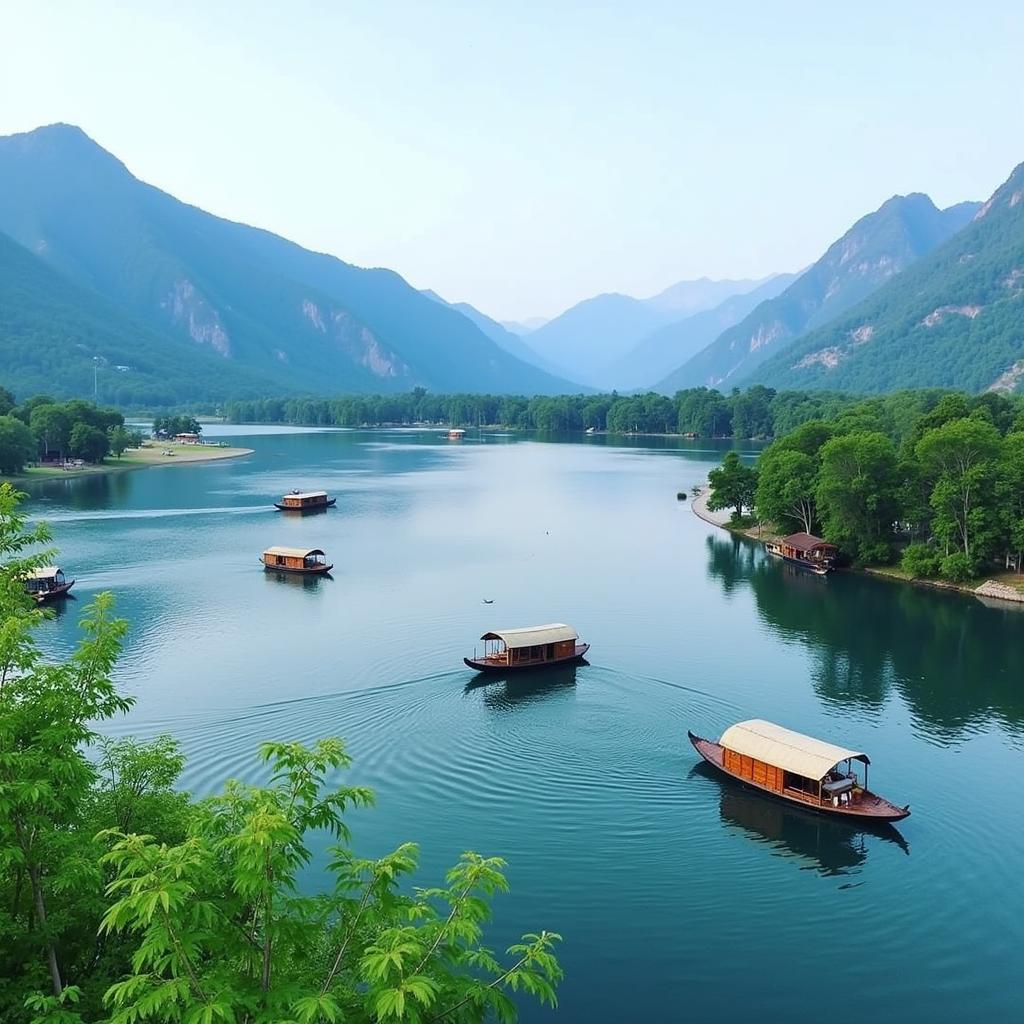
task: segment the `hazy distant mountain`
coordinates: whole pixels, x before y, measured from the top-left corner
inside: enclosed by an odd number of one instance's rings
[[[605,371],[605,376],[621,390],[652,387],[670,372],[712,342],[724,330],[737,323],[762,302],[779,294],[797,278],[797,274],[778,274],[768,279],[750,292],[732,295],[716,306],[663,326],[641,339],[634,348]]]
[[[591,385],[604,388],[625,387],[613,370],[644,338],[668,324],[718,304],[730,295],[754,288],[761,282],[751,281],[712,281],[705,279],[680,282],[649,299],[639,299],[619,293],[607,293],[582,301],[529,335],[529,345],[562,373]]]
[[[731,296],[751,293],[769,283],[773,278],[730,280],[714,280],[704,277],[693,281],[682,281],[670,286],[660,293],[644,301],[649,305],[672,314],[673,319],[678,321],[697,313],[718,307]]]
[[[558,371],[552,365],[547,365],[540,355],[517,335],[470,304],[464,302],[450,303],[432,289],[423,289],[422,293],[435,301],[455,309],[472,322],[488,337],[509,353],[527,363],[557,375]]]
[[[275,380],[240,367],[171,334],[155,330],[133,318],[92,290],[69,280],[6,235],[0,233],[0,383],[22,399],[41,392],[60,398],[94,395],[104,404],[166,406],[205,400],[221,401],[234,396],[257,397],[274,392]]]
[[[501,325],[511,332],[522,336],[530,333],[538,329],[549,322],[549,318],[541,317],[529,317],[519,321],[501,321]]]
[[[804,336],[759,368],[753,377],[779,387],[815,387],[863,392],[875,392],[907,387],[940,386],[970,390],[1020,391],[1024,382],[1024,167],[1023,163],[976,213],[971,223],[848,312]]]
[[[839,316],[967,224],[979,204],[965,203],[939,211],[925,194],[892,197],[875,212],[860,219],[782,294],[761,304],[739,323],[722,333],[715,341],[663,380],[657,388],[666,393],[693,386],[727,386],[753,373],[758,366],[802,334]]]
[[[331,256],[314,253],[269,232],[227,221],[185,204],[133,177],[122,163],[73,126],[56,125],[0,139],[0,229],[64,275],[102,294],[111,303],[157,330],[184,340],[225,368],[240,368],[271,381],[270,391],[302,390],[320,392],[405,390],[420,384],[436,390],[547,393],[570,391],[570,385],[510,355],[461,314],[423,296],[390,270],[357,268]]]

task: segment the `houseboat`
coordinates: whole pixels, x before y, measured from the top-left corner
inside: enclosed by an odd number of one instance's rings
[[[466,432],[464,429],[454,428],[449,430],[446,436],[448,440],[458,441],[464,439]]]
[[[311,491],[301,492],[294,489],[292,492],[283,496],[280,502],[275,502],[275,508],[281,511],[298,511],[302,512],[322,510],[335,505],[336,498],[329,497],[326,491]]]
[[[267,549],[262,555],[261,560],[266,570],[312,575],[324,575],[334,567],[326,562],[325,553],[319,549],[310,549],[276,546]]]
[[[910,815],[909,806],[900,807],[871,792],[867,786],[869,758],[865,753],[843,748],[763,720],[749,720],[730,726],[717,743],[688,732],[690,742],[705,761],[732,777],[767,794],[821,813],[864,822],[896,822]],[[855,764],[863,765],[863,782],[857,773]]]
[[[582,660],[591,645],[579,642],[577,631],[567,624],[553,623],[539,626],[491,631],[482,635],[484,650],[482,657],[463,658],[466,665],[478,671],[491,672],[497,671],[504,672],[572,663]]]
[[[54,566],[38,568],[29,573],[25,580],[25,589],[39,604],[66,596],[75,583],[75,579],[67,580],[61,568]]]
[[[837,553],[837,548],[822,539],[808,533],[801,532],[773,541],[765,541],[765,548],[768,553],[823,577],[831,570]]]

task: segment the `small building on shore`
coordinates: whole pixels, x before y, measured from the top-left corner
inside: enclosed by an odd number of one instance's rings
[[[180,433],[175,435],[173,439],[175,442],[183,444],[199,444],[201,441],[200,435],[196,433],[187,433]]]

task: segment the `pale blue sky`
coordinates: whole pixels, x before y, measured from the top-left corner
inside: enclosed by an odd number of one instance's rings
[[[587,295],[614,290],[644,296],[686,277],[759,276],[808,264],[856,219],[895,193],[926,191],[941,205],[986,197],[1024,157],[1024,7],[1014,2],[792,2],[676,3],[464,2],[199,2],[7,0],[0,5],[0,135],[56,121],[75,122],[146,180],[210,211],[264,227],[357,264],[393,267],[413,282],[502,318],[554,314]]]

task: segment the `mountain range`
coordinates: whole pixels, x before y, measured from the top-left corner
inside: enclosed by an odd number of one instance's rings
[[[230,387],[267,394],[406,390],[419,384],[435,390],[552,393],[576,390],[573,385],[511,355],[463,314],[423,295],[390,270],[357,268],[332,256],[312,252],[271,233],[211,215],[136,179],[122,163],[75,127],[59,124],[0,139],[0,230],[41,261],[68,286],[86,290],[118,312],[110,317],[110,337],[120,336],[126,317],[165,339],[178,367],[176,377],[202,381],[217,376]],[[140,388],[161,384],[167,403],[182,401],[195,389],[181,389],[165,375],[148,376],[141,359],[122,354],[124,371],[117,371],[116,386],[129,390],[138,374]],[[53,360],[90,344],[88,331],[49,332]],[[27,355],[5,365],[5,384],[22,392],[34,364]]]
[[[1024,380],[1024,167],[1022,163],[976,213],[969,225],[846,313],[811,331],[760,367],[747,381],[759,381],[776,387],[827,388],[869,393],[907,387],[940,386],[976,390],[1014,391]]]
[[[604,293],[580,302],[526,336],[527,344],[544,359],[546,365],[571,378],[601,388],[634,387],[649,385],[688,354],[686,342],[675,352],[672,334],[648,346],[647,339],[669,325],[682,322],[697,314],[719,306],[733,296],[757,290],[771,280],[713,280],[703,278],[693,281],[681,281],[646,300],[619,293]],[[659,361],[655,356],[656,371],[634,371],[632,364],[634,352],[642,367],[651,363],[651,352],[667,354]],[[620,373],[623,366],[628,367],[629,384]]]
[[[849,309],[962,228],[979,208],[978,203],[963,203],[940,211],[927,195],[916,193],[889,199],[877,210],[860,219],[817,260],[778,296],[762,303],[663,380],[657,389],[669,394],[679,389],[701,386],[717,387],[730,386],[752,376],[758,366],[806,332],[825,323]]]

